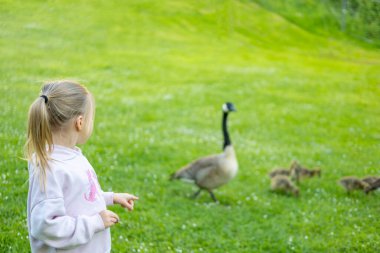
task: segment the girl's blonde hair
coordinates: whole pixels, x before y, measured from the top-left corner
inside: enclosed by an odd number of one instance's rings
[[[92,125],[91,121],[94,116],[94,102],[93,97],[89,91],[83,86],[76,82],[63,80],[65,81],[55,81],[46,83],[42,88],[40,96],[32,104],[29,109],[28,121],[27,140],[25,146],[25,151],[26,159],[34,165],[39,175],[41,184],[45,187],[46,177],[46,171],[50,168],[48,163],[53,147],[53,138],[52,133],[61,131],[64,126],[72,119],[81,115],[84,117],[85,127],[85,131],[91,131]]]

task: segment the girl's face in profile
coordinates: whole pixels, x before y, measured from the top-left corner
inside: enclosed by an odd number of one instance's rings
[[[78,139],[77,144],[84,144],[88,140],[91,135],[93,131],[94,120],[95,114],[95,104],[91,95],[89,95],[90,97],[87,107],[87,111],[86,115],[79,117],[82,117],[83,123],[83,127],[79,134],[79,138]]]

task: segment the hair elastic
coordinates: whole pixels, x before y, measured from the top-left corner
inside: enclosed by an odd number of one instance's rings
[[[45,105],[48,101],[48,97],[45,95],[41,95],[40,97],[44,98],[45,102]]]

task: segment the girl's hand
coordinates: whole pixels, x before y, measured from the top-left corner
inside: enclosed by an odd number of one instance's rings
[[[139,199],[135,196],[127,193],[115,193],[114,196],[113,200],[114,204],[120,204],[123,208],[127,208],[130,211],[132,211],[134,206],[134,201]]]
[[[103,221],[105,228],[106,228],[110,227],[119,222],[119,218],[118,215],[111,211],[107,210],[104,210],[99,213]]]

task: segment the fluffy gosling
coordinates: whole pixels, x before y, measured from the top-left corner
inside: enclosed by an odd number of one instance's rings
[[[347,177],[345,177],[339,180],[339,183],[346,189],[347,193],[348,194],[353,191],[356,190],[364,190],[368,189],[369,185],[369,184],[363,181],[358,178],[351,176]]]
[[[290,166],[290,175],[291,179],[296,181],[298,183],[300,179],[300,176],[302,168],[300,164],[299,165],[298,161],[294,160],[294,162],[293,160]]]
[[[290,171],[289,169],[281,168],[276,168],[278,169],[274,169],[269,173],[269,177],[272,178],[278,175],[290,176]]]
[[[309,169],[301,166],[297,161],[293,161],[290,167],[290,177],[298,183],[301,179],[316,177],[315,176],[321,177],[321,172],[320,168],[313,169]]]
[[[289,177],[282,175],[275,175],[271,180],[271,189],[272,191],[281,192],[289,194],[293,194],[296,197],[300,196],[299,195],[299,190],[293,183],[290,179]]]
[[[300,179],[307,178],[311,178],[316,176],[320,177],[321,175],[321,170],[318,168],[314,169],[310,169],[304,168],[303,167],[298,171],[299,173],[299,177]]]
[[[361,180],[369,184],[370,185],[371,185],[377,181],[379,178],[380,180],[380,177],[374,176],[367,176],[365,177]]]
[[[365,189],[365,193],[368,194],[368,193],[377,189],[380,188],[380,178],[377,179],[377,180],[370,184],[368,185],[370,186]]]

